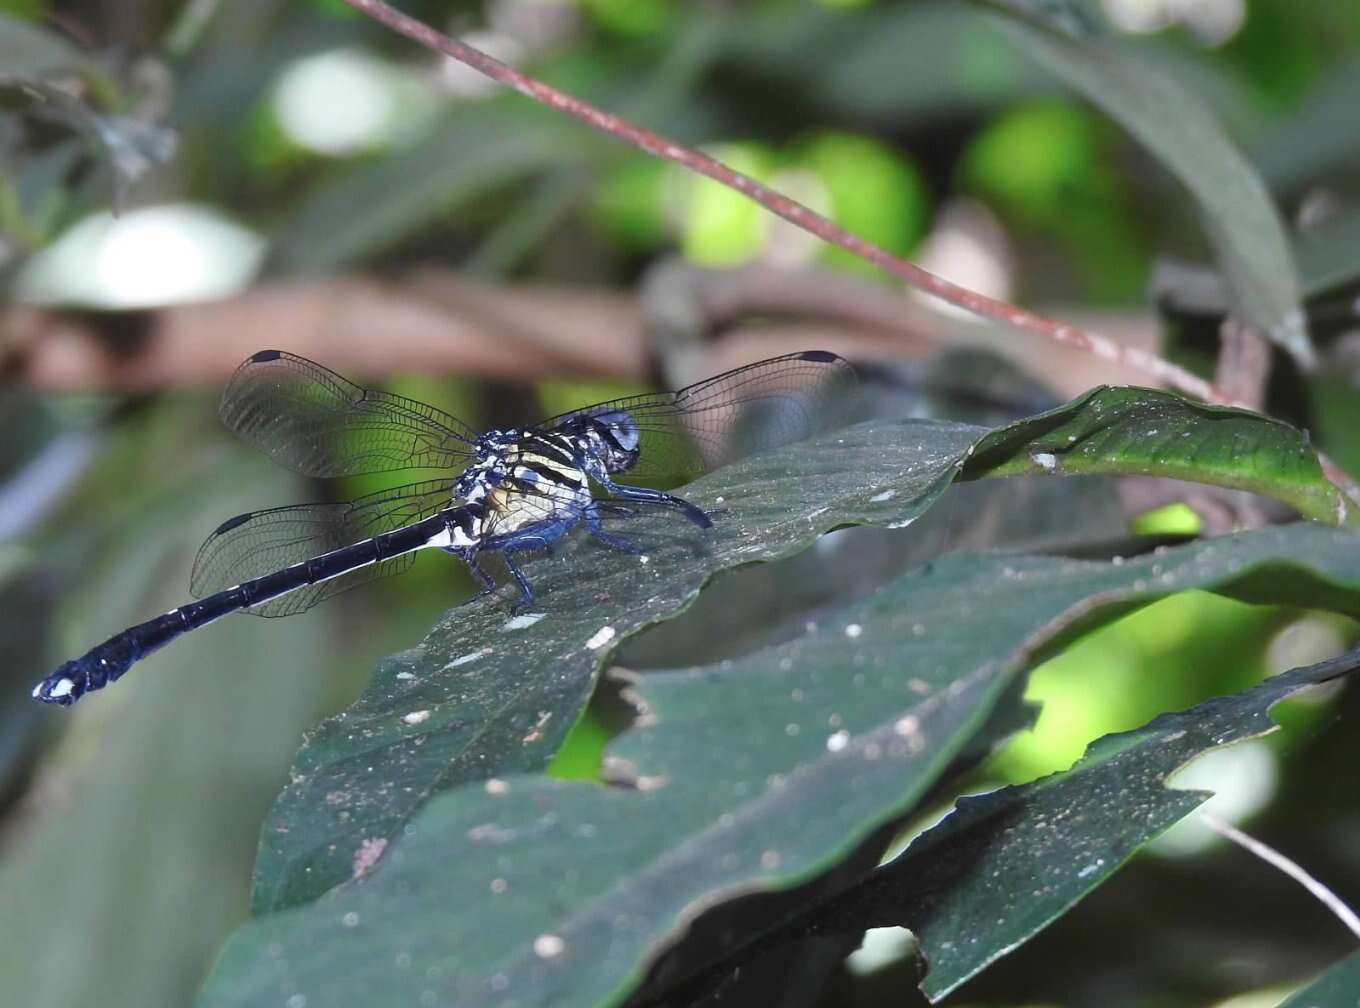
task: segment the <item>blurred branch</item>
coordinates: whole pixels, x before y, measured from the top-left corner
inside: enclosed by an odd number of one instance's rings
[[[1049,340],[1076,348],[1108,362],[1131,366],[1173,389],[1214,402],[1226,401],[1211,384],[1173,363],[1139,349],[1125,347],[1101,335],[1029,311],[959,286],[838,227],[832,221],[712,158],[678,144],[520,72],[461,41],[452,38],[378,0],[344,0],[347,4],[422,46],[456,59],[503,85],[653,155],[681,165],[742,193],[767,209],[811,233],[874,264],[912,286],[984,318],[1038,333]]]
[[[247,355],[267,346],[322,359],[341,372],[377,377],[399,373],[458,373],[523,380],[567,373],[641,381],[648,378],[654,361],[637,297],[612,290],[528,285],[509,287],[473,281],[444,270],[428,269],[394,281],[355,277],[256,288],[226,300],[135,311],[72,311],[21,306],[0,307],[0,374],[49,391],[104,389],[134,391],[222,382]],[[871,325],[872,315],[814,321],[792,318],[786,309],[779,320],[730,328],[719,345],[708,347],[713,367],[741,364],[796,346],[823,347],[858,356],[900,352],[904,327],[921,324],[900,309],[894,327]],[[719,283],[724,323],[735,323],[740,307]],[[826,278],[809,272],[796,280],[810,290]],[[756,311],[759,297],[746,310]]]
[[[1265,336],[1257,328],[1228,316],[1220,327],[1220,344],[1215,376],[1215,385],[1228,400],[1260,412],[1264,406],[1271,361],[1271,348]]]

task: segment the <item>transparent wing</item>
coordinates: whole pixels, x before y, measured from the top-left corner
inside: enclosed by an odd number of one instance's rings
[[[624,482],[661,479],[680,483],[745,456],[790,444],[836,426],[849,417],[859,382],[852,366],[842,358],[824,350],[789,354],[744,366],[673,392],[646,394],[609,401],[557,416],[539,426],[555,430],[574,417],[624,409],[635,419],[641,435],[639,462],[617,478]]]
[[[476,436],[469,427],[447,413],[415,400],[358,386],[310,360],[277,350],[258,351],[237,369],[223,394],[219,412],[224,425],[279,463],[306,476],[335,477],[420,468],[463,469]]]
[[[190,591],[198,599],[328,552],[419,521],[451,503],[448,480],[431,480],[381,491],[344,503],[303,504],[249,512],[226,521],[206,539],[198,551],[191,576]],[[413,552],[295,591],[244,612],[275,618],[303,612],[323,600],[354,587],[405,571],[415,560]]]

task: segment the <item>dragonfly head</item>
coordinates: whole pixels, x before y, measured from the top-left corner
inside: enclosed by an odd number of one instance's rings
[[[636,420],[628,411],[621,409],[607,409],[583,415],[584,424],[581,433],[588,441],[592,449],[603,462],[608,472],[621,472],[632,468],[637,462],[640,451],[640,430]]]

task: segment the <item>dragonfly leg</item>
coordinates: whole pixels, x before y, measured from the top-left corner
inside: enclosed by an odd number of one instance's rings
[[[645,551],[627,538],[610,533],[604,530],[601,523],[601,512],[612,512],[608,505],[594,504],[586,509],[583,514],[586,527],[589,534],[606,545],[625,552],[637,555],[641,555]]]
[[[494,580],[478,562],[474,553],[463,557],[468,568],[481,586],[479,596],[493,593],[496,586]]]
[[[521,589],[522,595],[521,599],[511,607],[515,610],[525,610],[532,606],[535,598],[531,584],[513,558],[513,551],[507,549],[503,554],[504,561],[509,571]]]
[[[580,518],[580,513],[572,513],[561,517],[536,523],[521,529],[495,537],[483,543],[482,548],[501,552],[508,569],[521,589],[522,597],[512,608],[519,610],[529,608],[534,603],[534,593],[528,580],[514,559],[515,553],[547,549],[552,544],[563,537]]]
[[[711,528],[713,522],[703,510],[679,497],[652,489],[619,484],[607,478],[601,478],[602,474],[593,474],[602,487],[617,497],[624,499],[659,504],[678,510],[688,519],[701,528]]]

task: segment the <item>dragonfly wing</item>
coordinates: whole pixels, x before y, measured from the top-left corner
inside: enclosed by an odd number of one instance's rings
[[[412,399],[359,386],[310,360],[277,350],[257,352],[238,368],[224,392],[219,412],[224,425],[277,462],[306,476],[335,477],[420,468],[461,469],[466,464],[475,435],[468,426],[445,412]]]
[[[343,503],[304,504],[249,512],[226,521],[205,540],[196,557],[190,583],[191,593],[198,599],[420,520],[451,504],[447,480],[431,480],[385,490]],[[243,611],[267,617],[294,615],[353,587],[405,571],[414,561],[415,553],[408,553],[308,586]]]
[[[844,422],[859,382],[854,370],[846,360],[824,350],[789,354],[741,367],[673,392],[646,394],[600,403],[550,419],[540,426],[556,430],[575,416],[625,410],[635,419],[640,435],[638,464],[615,478],[625,482],[661,480],[683,482],[747,456],[799,441]]]

